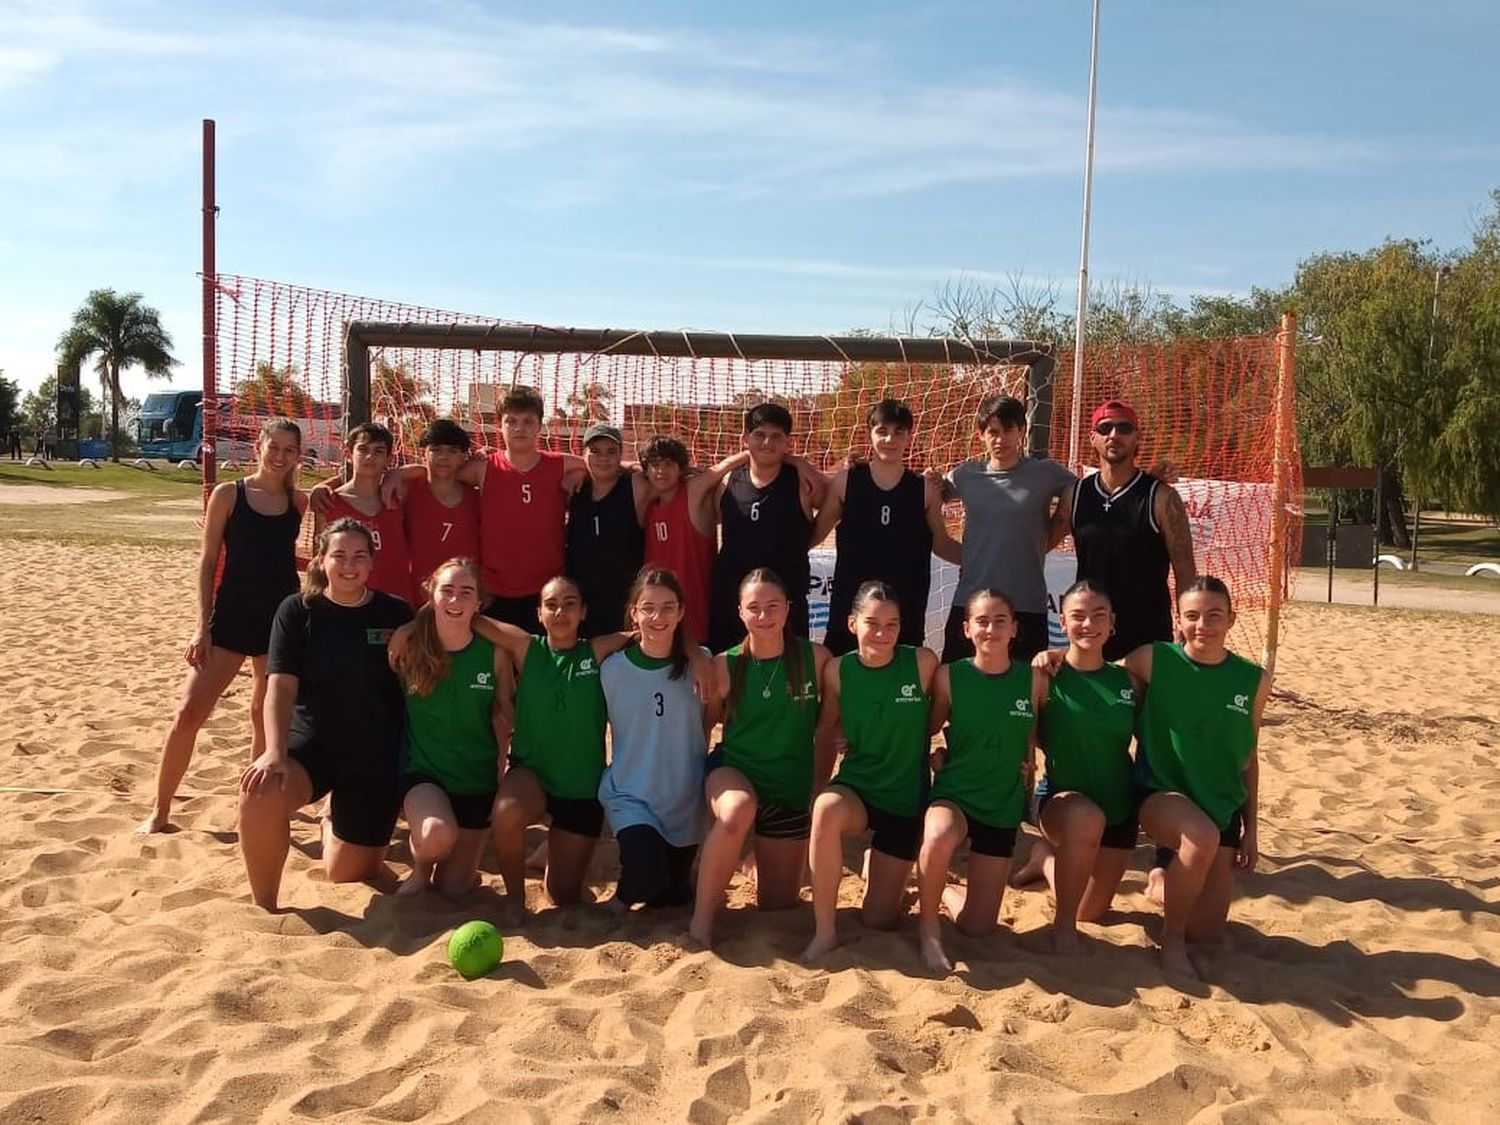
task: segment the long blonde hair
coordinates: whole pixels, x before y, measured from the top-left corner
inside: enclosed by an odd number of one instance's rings
[[[477,562],[467,557],[453,557],[439,565],[422,584],[428,600],[416,611],[407,645],[399,664],[398,673],[406,690],[421,696],[429,695],[450,671],[451,657],[438,634],[431,597],[441,575],[451,569],[461,569],[473,578],[481,606],[486,600]]]
[[[333,536],[343,533],[354,533],[362,537],[373,557],[375,549],[374,536],[366,525],[353,517],[346,516],[335,520],[326,526],[318,536],[315,542],[313,555],[310,559],[302,580],[301,591],[302,600],[306,604],[326,592],[329,584],[324,561],[327,550]]]

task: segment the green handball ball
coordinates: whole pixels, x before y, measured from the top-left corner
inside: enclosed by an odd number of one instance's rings
[[[499,965],[503,956],[503,937],[491,923],[479,919],[462,924],[451,936],[448,946],[448,954],[451,966],[466,979],[472,980],[486,975]]]

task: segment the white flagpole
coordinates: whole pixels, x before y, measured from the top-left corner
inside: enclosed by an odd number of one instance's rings
[[[1079,446],[1079,432],[1081,424],[1084,352],[1088,288],[1088,270],[1097,84],[1097,67],[1101,0],[1094,0],[1092,30],[1083,204],[1081,256],[1078,287],[1073,382],[1069,439],[1069,465],[1076,472],[1080,469]]]

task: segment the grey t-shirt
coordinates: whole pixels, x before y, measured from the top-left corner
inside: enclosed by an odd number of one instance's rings
[[[1064,465],[1054,460],[1024,458],[1007,470],[991,469],[985,459],[972,459],[959,464],[945,477],[965,506],[961,573],[953,604],[962,605],[974,590],[990,586],[1009,595],[1018,612],[1043,613],[1048,607],[1044,572],[1051,504],[1077,477]]]

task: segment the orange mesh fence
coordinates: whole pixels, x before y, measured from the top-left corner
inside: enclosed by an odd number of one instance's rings
[[[370,414],[396,434],[399,458],[412,459],[422,427],[436,417],[455,417],[483,447],[499,445],[498,405],[507,388],[521,383],[538,389],[548,406],[542,445],[581,453],[583,431],[596,420],[621,427],[627,460],[655,433],[671,433],[686,441],[695,463],[707,464],[741,448],[745,407],[766,400],[780,401],[794,413],[794,447],[826,470],[868,450],[867,411],[882,397],[905,400],[918,418],[910,453],[913,465],[946,469],[981,452],[973,420],[982,399],[1003,392],[1025,397],[1027,368],[1005,364],[859,363],[843,360],[755,359],[387,347],[370,350]],[[1268,548],[1274,499],[1272,468],[1277,426],[1291,424],[1277,409],[1275,339],[1255,337],[1090,351],[1086,357],[1082,417],[1107,397],[1127,398],[1142,416],[1143,464],[1172,461],[1192,520],[1199,570],[1226,578],[1243,610],[1235,641],[1246,652],[1260,652],[1271,583]],[[243,277],[218,276],[218,417],[214,439],[220,460],[244,460],[265,416],[282,413],[303,422],[305,459],[323,465],[337,463],[344,422],[343,334],[351,321],[517,326],[517,322],[430,309]],[[1066,352],[1056,366],[1052,419],[1052,456],[1067,457],[1072,361]],[[1287,550],[1295,552],[1299,523],[1290,522]],[[1079,438],[1086,465],[1094,459],[1085,433]],[[1299,495],[1298,482],[1288,481],[1287,496]]]

